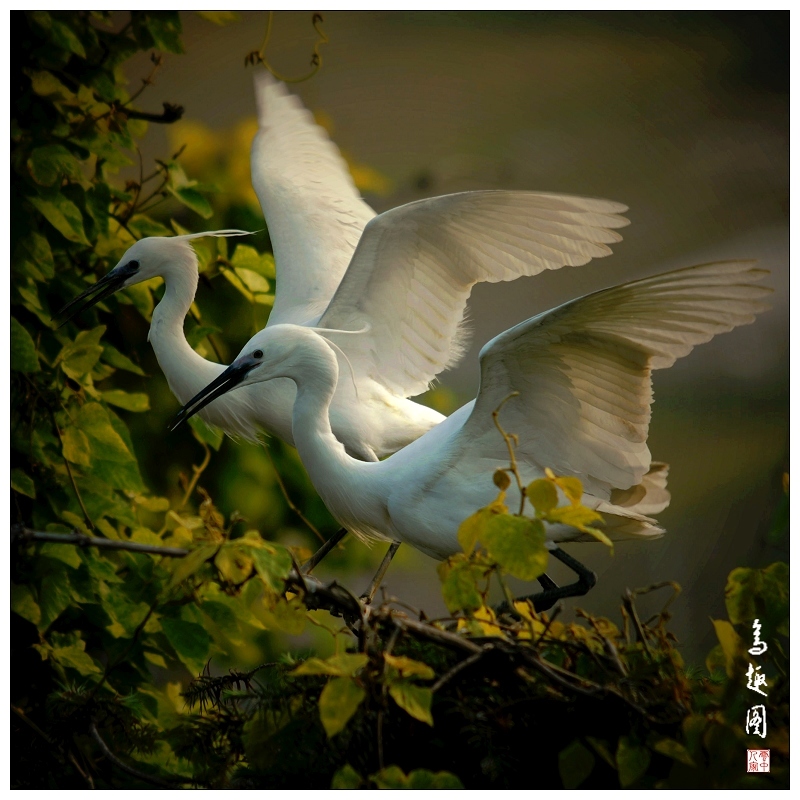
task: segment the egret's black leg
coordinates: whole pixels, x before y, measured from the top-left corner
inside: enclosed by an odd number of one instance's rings
[[[308,575],[318,564],[342,539],[347,533],[346,529],[342,528],[332,536],[314,553],[310,559],[301,566],[301,572]]]
[[[546,574],[543,573],[537,580],[545,591],[557,589],[559,588],[557,584]]]
[[[594,586],[597,580],[596,574],[560,548],[554,547],[549,553],[570,568],[578,577],[577,581],[562,587],[546,588],[541,592],[528,598],[532,601],[537,612],[548,610],[560,599],[568,597],[582,596],[588,593]]]
[[[370,604],[396,552],[400,545],[400,542],[393,542],[390,546],[379,567],[368,587],[359,599],[366,604]]]
[[[576,582],[560,587],[544,573],[538,580],[544,591],[517,599],[532,601],[535,611],[540,612],[550,609],[559,599],[587,594],[596,583],[596,575],[582,564],[560,548],[556,547],[548,552],[570,568],[579,577]],[[496,609],[496,613],[505,613],[510,610],[507,603],[503,603]]]

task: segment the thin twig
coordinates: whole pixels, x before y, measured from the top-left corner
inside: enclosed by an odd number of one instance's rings
[[[148,774],[130,766],[117,757],[110,749],[100,735],[94,722],[90,725],[90,732],[95,742],[109,761],[121,770],[132,776],[144,781],[160,787],[173,789],[179,785],[191,783],[191,779],[176,777],[170,780],[165,780],[153,775]]]
[[[492,413],[493,422],[505,441],[509,453],[510,461],[510,470],[514,475],[520,494],[520,503],[519,514],[523,515],[526,491],[520,477],[514,451],[514,446],[518,444],[518,438],[516,434],[508,434],[502,427],[499,422],[499,413],[506,402],[514,397],[520,396],[518,391],[513,391],[504,399]]]
[[[268,442],[264,442],[263,447],[267,454],[273,469],[278,484],[285,500],[290,509],[298,516],[323,544],[327,541],[318,530],[302,512],[292,501],[284,484],[269,447]]]
[[[50,745],[53,743],[50,737],[29,718],[23,710],[16,706],[12,705],[11,706],[12,711],[30,727]]]
[[[440,678],[431,688],[432,694],[438,691],[456,675],[479,660],[488,650],[493,649],[491,645],[487,645],[478,652],[471,655],[458,663]]]
[[[204,458],[200,465],[194,465],[192,467],[194,474],[188,485],[182,501],[177,510],[180,511],[185,507],[191,495],[194,490],[201,475],[209,465],[211,456],[210,450],[204,442],[200,441],[205,453]]]
[[[79,490],[69,462],[64,455],[63,459],[71,484],[87,525],[90,529],[94,530],[95,526],[89,515]],[[60,431],[57,426],[56,430],[63,449],[63,440]]]
[[[307,74],[299,78],[290,78],[282,75],[270,65],[265,56],[265,51],[270,38],[273,18],[273,12],[269,11],[267,29],[261,46],[258,50],[250,52],[245,58],[245,66],[260,63],[276,78],[286,83],[296,83],[304,81],[312,77],[322,67],[322,57],[319,49],[322,44],[328,43],[329,39],[323,30],[318,26],[324,21],[321,14],[315,13],[312,18],[312,25],[320,38],[315,43],[311,60],[312,70]]]

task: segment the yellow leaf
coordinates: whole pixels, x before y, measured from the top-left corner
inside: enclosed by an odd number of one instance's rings
[[[251,574],[254,563],[253,558],[234,544],[225,543],[220,549],[215,559],[214,564],[224,579],[229,583],[236,585],[243,583]]]
[[[432,679],[435,675],[434,670],[429,666],[422,662],[416,661],[404,656],[394,656],[384,653],[384,659],[389,666],[398,671],[403,678],[414,676],[424,679]]]
[[[330,738],[342,730],[353,715],[366,695],[365,691],[350,678],[336,677],[330,680],[321,693],[319,700],[320,717],[328,738]]]
[[[526,496],[533,506],[537,513],[542,514],[548,512],[557,506],[558,502],[558,495],[555,486],[551,481],[544,479],[539,479],[530,483],[526,488]]]
[[[743,643],[741,638],[735,630],[730,622],[726,620],[712,620],[715,630],[718,639],[725,657],[725,665],[727,676],[732,677],[735,671],[735,662],[743,657],[744,649]]]
[[[578,478],[567,476],[555,478],[555,483],[559,486],[574,506],[579,503],[583,493],[582,483]]]

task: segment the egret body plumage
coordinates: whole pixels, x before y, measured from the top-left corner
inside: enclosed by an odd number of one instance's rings
[[[502,408],[503,426],[520,437],[516,455],[523,482],[543,477],[545,468],[580,478],[585,488],[583,503],[603,514],[606,534],[613,539],[658,536],[664,532],[651,516],[668,505],[665,465],[652,463],[647,441],[652,395],[651,370],[668,367],[698,344],[750,321],[767,307],[762,299],[770,290],[757,284],[767,273],[744,261],[709,264],[671,272],[591,294],[525,321],[494,338],[481,350],[481,384],[477,397],[420,438],[380,463],[361,463],[349,457],[332,432],[327,416],[340,371],[335,352],[319,331],[285,324],[257,333],[223,376],[185,407],[184,419],[211,399],[237,386],[288,378],[298,386],[293,413],[294,442],[315,487],[338,522],[361,537],[406,542],[439,560],[460,551],[456,531],[463,520],[496,497],[493,472],[508,465],[507,446],[493,424],[492,411],[514,392]],[[547,536],[552,545],[586,536],[568,525],[548,525]],[[508,491],[509,505],[515,504],[513,484]]]
[[[252,180],[268,223],[276,264],[276,294],[267,329],[287,323],[324,329],[343,355],[342,369],[349,375],[336,388],[329,410],[333,431],[351,456],[372,462],[408,444],[444,418],[438,412],[406,398],[425,391],[433,377],[460,357],[460,326],[471,287],[478,281],[502,281],[568,265],[581,265],[611,252],[608,245],[621,239],[614,229],[627,225],[623,205],[604,200],[529,192],[477,191],[409,203],[378,216],[361,200],[338,150],[296,97],[264,72],[255,83],[260,123],[251,154]],[[134,244],[109,274],[69,305],[75,314],[116,290],[160,275],[166,282],[166,293],[154,312],[149,338],[174,395],[184,404],[225,369],[201,357],[186,343],[182,323],[195,295],[199,267],[190,240],[202,235],[241,235],[241,231],[213,231],[206,234],[146,238]],[[227,395],[202,411],[204,420],[233,435],[255,439],[260,428],[293,444],[291,417],[295,390],[290,380],[252,386],[236,395]]]

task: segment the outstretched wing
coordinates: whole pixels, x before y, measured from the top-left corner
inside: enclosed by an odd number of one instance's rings
[[[367,327],[365,334],[336,339],[359,370],[400,397],[422,393],[440,371],[456,362],[461,354],[458,331],[472,286],[477,282],[505,281],[568,265],[576,266],[611,253],[608,244],[622,239],[614,230],[629,223],[617,214],[627,207],[607,200],[519,191],[473,191],[416,201],[381,214],[368,224],[346,274],[318,325],[332,329],[359,330]]]
[[[491,414],[511,392],[519,392],[503,406],[499,419],[504,429],[519,436],[518,457],[559,473],[582,479],[586,492],[607,500],[613,488],[624,489],[640,483],[652,464],[647,442],[652,397],[651,370],[668,367],[698,344],[754,320],[754,315],[769,308],[762,300],[772,290],[756,284],[769,272],[754,267],[751,261],[730,261],[691,267],[594,293],[566,304],[519,324],[490,341],[481,352],[481,387],[472,413],[460,436],[466,447],[479,447],[481,455],[507,458],[504,442],[493,425]]]
[[[266,219],[275,257],[277,277],[276,296],[269,323],[301,323],[318,318],[328,304],[343,276],[365,226],[376,214],[360,197],[340,152],[299,99],[265,70],[259,70],[255,79],[259,129],[254,139],[251,154],[252,182]]]

